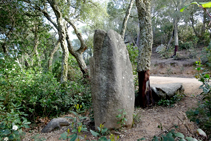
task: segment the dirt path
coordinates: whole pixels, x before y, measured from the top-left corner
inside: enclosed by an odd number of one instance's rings
[[[175,104],[175,106],[171,108],[168,107],[156,106],[150,109],[145,109],[139,108],[135,110],[141,114],[141,121],[136,127],[129,130],[128,131],[126,135],[120,140],[125,141],[135,141],[143,137],[148,141],[152,139],[154,135],[158,135],[162,132],[160,128],[156,128],[159,126],[157,125],[162,125],[164,131],[175,125],[178,125],[179,127],[176,131],[181,132],[186,135],[190,136],[194,133],[197,128],[195,124],[189,121],[186,116],[185,112],[192,107],[198,106],[197,105],[197,100],[196,95],[200,94],[202,90],[198,88],[202,83],[197,80],[198,79],[192,78],[187,78],[169,77],[165,77],[151,76],[150,79],[150,83],[153,84],[177,83],[182,83],[184,87],[186,96],[183,100]],[[183,123],[183,122],[187,124],[185,125],[190,129],[187,129]]]
[[[197,97],[194,97],[197,95],[202,91],[198,89],[201,84],[197,79],[193,78],[189,78],[167,77],[163,77],[151,76],[150,78],[151,84],[155,84],[176,83],[183,83],[183,84],[185,91],[186,97],[181,101],[175,104],[175,106],[171,108],[169,107],[156,106],[152,108],[145,109],[139,108],[136,109],[136,113],[138,113],[141,115],[141,119],[139,123],[136,124],[133,128],[120,133],[120,140],[123,141],[135,141],[140,138],[145,137],[146,141],[150,141],[153,137],[154,135],[158,135],[162,132],[160,128],[158,128],[158,125],[162,125],[164,131],[175,125],[177,125],[180,127],[176,130],[186,135],[190,136],[194,133],[197,128],[195,124],[189,121],[186,116],[185,113],[189,108],[194,107],[197,105]],[[44,134],[40,134],[40,138],[41,137],[47,138],[47,141],[57,141],[61,134],[62,133],[66,130],[67,130],[67,127],[64,127],[60,130],[59,130],[49,133]],[[27,133],[24,141],[32,140],[29,138],[39,132],[35,130],[31,133]],[[91,134],[86,134],[89,140],[93,140],[94,139]]]

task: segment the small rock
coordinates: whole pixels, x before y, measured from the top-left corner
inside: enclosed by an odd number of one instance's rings
[[[181,94],[184,93],[184,89],[182,83],[171,83],[167,84],[155,84],[151,85],[151,88],[154,94],[160,98],[161,98],[165,99],[170,98],[179,93]]]
[[[50,132],[56,128],[59,128],[60,130],[61,126],[69,126],[70,124],[67,120],[66,118],[55,118],[53,119],[42,129],[41,133],[46,133]]]
[[[160,45],[156,48],[156,52],[159,53],[165,51],[166,47],[162,44]]]

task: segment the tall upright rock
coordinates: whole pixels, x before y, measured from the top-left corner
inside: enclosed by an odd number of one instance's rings
[[[109,129],[119,128],[121,125],[117,123],[123,118],[126,118],[125,127],[131,127],[133,120],[134,104],[135,100],[134,87],[133,75],[132,66],[129,57],[129,55],[123,40],[120,35],[116,32],[110,29],[107,33],[101,30],[96,30],[94,37],[94,56],[90,60],[90,65],[91,87],[92,95],[94,112],[95,128],[99,127],[101,123],[105,125],[103,126]],[[122,110],[126,111],[126,115],[119,111]],[[123,116],[119,118],[115,117],[120,114]]]

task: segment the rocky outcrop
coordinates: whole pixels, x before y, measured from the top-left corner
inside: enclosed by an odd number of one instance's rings
[[[122,119],[124,115],[118,111],[124,109],[126,113],[125,117],[127,120],[124,125],[130,127],[133,121],[134,103],[135,98],[134,91],[134,83],[133,79],[132,66],[129,57],[129,55],[123,40],[119,34],[112,30],[110,30],[106,33],[105,31],[100,30],[96,30],[94,37],[94,56],[90,60],[90,67],[91,87],[93,104],[94,112],[95,128],[99,127],[101,123],[105,125],[103,126],[109,129],[119,128],[122,125],[117,124],[121,117],[119,118],[116,117],[117,115],[122,114]]]

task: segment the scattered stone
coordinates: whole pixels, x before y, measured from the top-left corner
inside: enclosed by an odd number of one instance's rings
[[[166,47],[167,46],[165,46],[163,44],[159,45],[156,49],[156,52],[159,53],[165,51]]]
[[[94,37],[94,56],[90,60],[90,65],[91,87],[93,104],[94,112],[95,125],[95,129],[101,125],[99,124],[104,124],[104,128],[105,127],[109,129],[120,128],[122,124],[117,124],[121,118],[115,117],[120,114],[126,119],[125,124],[126,127],[131,127],[133,121],[134,103],[135,99],[134,90],[134,86],[132,66],[130,61],[128,52],[123,40],[120,35],[116,32],[110,29],[107,33],[101,30],[96,30]],[[123,115],[123,112],[118,111],[123,109],[127,113]]]
[[[41,133],[47,133],[52,131],[57,128],[59,128],[60,130],[61,126],[69,126],[70,124],[67,120],[66,118],[55,118],[53,119],[42,129]]]
[[[151,87],[152,90],[155,95],[159,97],[157,98],[161,98],[165,99],[170,98],[177,94],[182,94],[184,93],[184,89],[182,83],[169,83],[167,84],[152,84]]]

